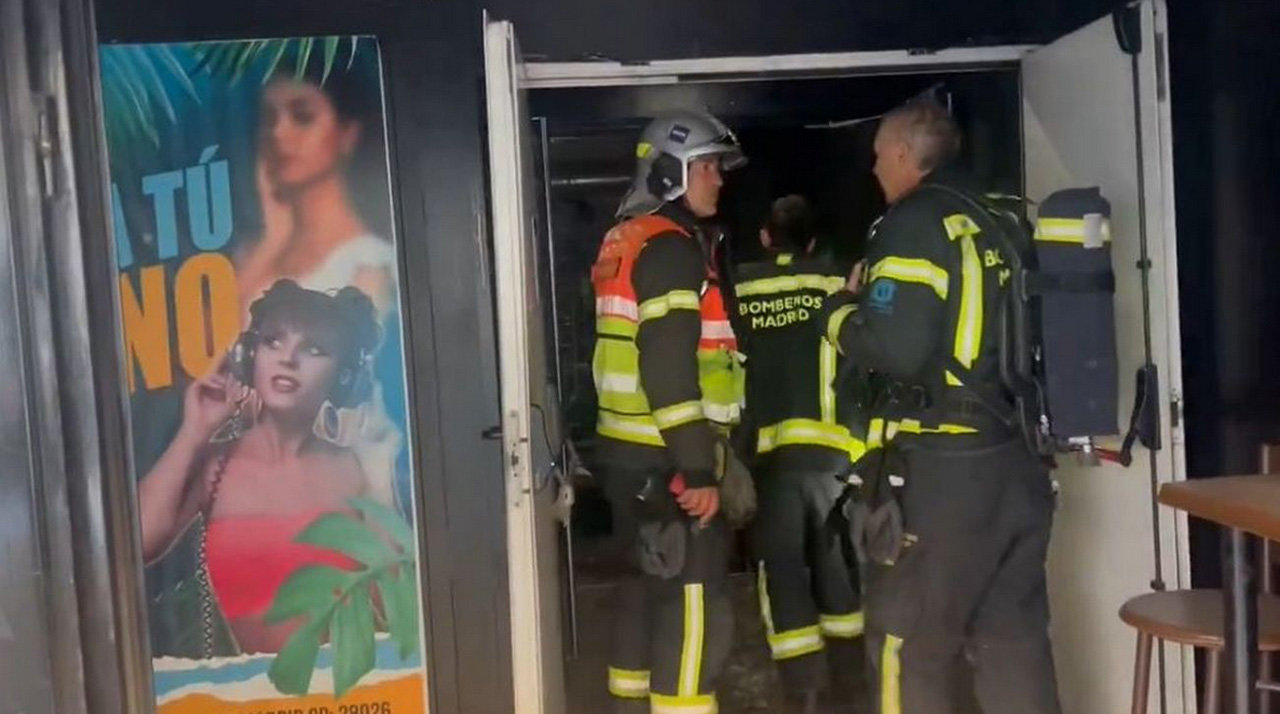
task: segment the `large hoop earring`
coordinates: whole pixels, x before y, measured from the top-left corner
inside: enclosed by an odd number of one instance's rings
[[[332,401],[326,400],[321,408],[313,425],[313,432],[316,437],[326,442],[340,446],[347,446],[349,434],[345,426],[343,416],[340,409],[334,405]]]

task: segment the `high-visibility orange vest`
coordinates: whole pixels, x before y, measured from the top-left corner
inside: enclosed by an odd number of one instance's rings
[[[671,219],[656,215],[647,215],[625,220],[607,234],[591,273],[596,299],[596,341],[593,370],[599,405],[598,433],[609,438],[655,446],[665,446],[660,430],[703,418],[727,427],[738,422],[744,399],[744,374],[734,335],[716,273],[709,265],[700,293],[680,289],[638,304],[632,281],[632,269],[646,241],[660,234],[674,232],[690,237],[689,232]],[[701,318],[701,337],[697,350],[701,399],[652,410],[640,380],[639,359],[636,337],[642,321],[661,318],[672,310],[698,310]]]

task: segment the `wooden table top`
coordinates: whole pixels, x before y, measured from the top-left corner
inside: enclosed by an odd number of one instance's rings
[[[1237,529],[1271,540],[1280,540],[1280,475],[1253,475],[1196,479],[1162,485],[1157,498],[1161,503],[1206,520]]]

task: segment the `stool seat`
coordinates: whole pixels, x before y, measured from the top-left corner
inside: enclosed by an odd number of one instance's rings
[[[1145,594],[1128,600],[1120,609],[1120,618],[1129,625],[1158,639],[1179,644],[1221,651],[1224,646],[1225,616],[1222,590],[1212,589],[1184,589]],[[1258,630],[1259,650],[1265,652],[1280,651],[1280,596],[1261,594],[1258,601]]]

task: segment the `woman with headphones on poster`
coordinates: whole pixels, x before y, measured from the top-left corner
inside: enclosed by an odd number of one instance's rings
[[[219,372],[191,384],[186,392],[181,426],[165,452],[138,485],[143,553],[148,563],[162,558],[201,515],[204,529],[197,575],[221,614],[240,652],[278,652],[301,623],[297,619],[272,623],[267,616],[277,590],[296,570],[317,565],[353,570],[356,564],[341,554],[294,541],[316,518],[335,513],[354,515],[350,500],[363,496],[386,501],[387,491],[375,484],[391,474],[367,474],[352,446],[362,408],[374,393],[370,364],[382,338],[373,301],[359,289],[350,287],[331,293],[308,290],[289,280],[279,280],[252,305],[250,323]],[[206,648],[210,638],[206,621]]]

